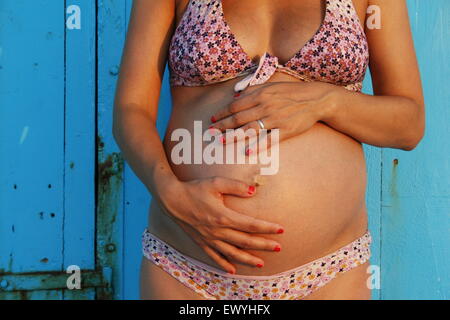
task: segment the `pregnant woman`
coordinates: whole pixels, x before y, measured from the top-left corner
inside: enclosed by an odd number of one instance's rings
[[[422,138],[424,131],[424,102],[405,1],[377,0],[282,0],[134,0],[115,99],[113,132],[127,162],[152,194],[148,225],[142,234],[141,299],[370,299],[370,290],[367,284],[371,237],[367,227],[367,209],[365,204],[366,170],[362,143],[412,151]],[[157,109],[166,61],[169,65],[172,100],[172,114],[162,143],[156,129]],[[362,81],[369,66],[375,95],[361,94]],[[223,163],[205,161],[202,156],[211,145],[217,154],[223,151]],[[263,174],[262,153],[277,160],[274,172]],[[236,139],[231,134],[242,129],[255,132],[251,139]],[[245,163],[235,161],[239,154],[244,155]],[[236,152],[230,157],[226,151],[231,146]],[[260,142],[269,137],[267,146]],[[186,147],[180,152],[180,142]],[[193,140],[188,144],[186,134]]]

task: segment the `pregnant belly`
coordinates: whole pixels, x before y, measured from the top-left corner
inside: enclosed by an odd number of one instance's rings
[[[231,196],[224,196],[225,205],[234,210],[243,214],[278,223],[284,226],[285,232],[280,235],[260,235],[278,241],[282,248],[281,252],[274,252],[255,250],[247,251],[265,260],[265,265],[261,269],[236,263],[237,274],[268,275],[296,267],[336,250],[362,235],[367,227],[367,220],[365,203],[366,171],[363,149],[360,143],[322,123],[317,123],[305,133],[281,142],[279,146],[279,160],[278,171],[272,175],[261,175],[261,168],[269,165],[257,164],[173,164],[171,154],[176,142],[169,141],[174,128],[184,128],[192,134],[194,130],[193,119],[202,121],[204,127],[208,127],[211,111],[198,110],[194,113],[176,109],[166,134],[164,147],[175,175],[181,180],[187,180],[218,176],[241,180],[251,184],[255,179],[261,183],[256,189],[256,194],[250,198],[242,198]],[[203,252],[185,232],[152,201],[149,218],[149,230],[156,235],[183,253],[214,266],[220,267]]]

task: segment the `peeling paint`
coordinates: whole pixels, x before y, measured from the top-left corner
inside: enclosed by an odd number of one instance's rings
[[[35,291],[58,290],[67,289],[67,279],[71,275],[64,271],[37,271],[39,272],[25,273],[4,273],[0,274],[0,281],[3,285],[0,288],[0,292],[20,292],[26,295]],[[104,288],[109,286],[109,275],[105,273],[103,269],[97,270],[82,270],[80,279],[82,288]],[[39,261],[45,263],[49,262],[48,258],[45,257]]]
[[[399,216],[400,212],[400,202],[398,188],[398,166],[399,162],[397,158],[392,161],[392,168],[390,186],[390,194],[392,203],[391,204],[392,209],[394,213],[397,213],[396,216]],[[396,222],[400,223],[400,220]]]
[[[20,136],[19,144],[23,144],[23,143],[25,140],[28,134],[29,128],[28,126],[25,126],[22,131],[21,138]]]
[[[97,264],[103,267],[114,267],[118,265],[120,257],[118,255],[117,244],[114,237],[114,229],[119,212],[122,195],[123,174],[124,162],[121,154],[114,152],[104,156],[104,143],[102,137],[98,135],[97,140],[97,144],[99,156],[98,167],[97,193],[98,201],[96,222],[97,220]],[[97,299],[113,299],[113,290],[97,290]]]
[[[12,270],[13,264],[13,254],[12,251],[9,255],[8,268],[8,270]],[[4,273],[4,269],[3,271],[1,270],[0,270],[0,274]]]
[[[393,199],[398,199],[397,181],[398,159],[394,159],[393,161],[392,174],[391,179],[390,192]]]
[[[100,151],[103,152],[104,146],[104,144],[101,137],[99,136],[97,136],[97,146],[99,153]]]
[[[99,186],[103,187],[103,190],[106,191],[111,187],[112,178],[119,178],[121,181],[122,175],[122,167],[120,158],[120,154],[116,153],[113,153],[107,156],[106,160],[98,164],[99,168],[98,170],[99,174]]]

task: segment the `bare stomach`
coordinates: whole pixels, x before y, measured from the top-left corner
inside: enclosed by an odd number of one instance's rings
[[[210,124],[209,118],[217,110],[224,107],[232,100],[234,80],[202,90],[208,90],[207,94],[197,94],[202,88],[175,87],[173,93],[173,110],[164,141],[164,147],[173,171],[178,178],[183,181],[216,176],[238,179],[250,183],[256,179],[262,183],[257,187],[255,196],[248,198],[241,198],[233,196],[225,196],[225,205],[238,212],[261,219],[278,223],[284,226],[285,232],[280,235],[261,235],[276,240],[281,244],[282,252],[274,252],[255,250],[248,251],[263,259],[265,263],[262,269],[237,263],[237,274],[254,275],[269,275],[287,270],[306,263],[334,251],[352,241],[363,234],[367,227],[367,217],[365,204],[366,170],[362,144],[322,123],[317,123],[305,133],[281,142],[279,146],[279,164],[277,174],[261,175],[261,168],[267,166],[260,163],[254,164],[173,164],[171,157],[172,148],[178,143],[171,140],[172,131],[178,128],[183,128],[193,135],[195,121],[201,121],[205,131]],[[152,201],[149,216],[149,231],[183,253],[213,266],[220,268],[211,258],[205,254],[185,232]],[[298,81],[293,78],[283,74],[276,73],[270,81]],[[205,141],[201,147],[207,146]]]

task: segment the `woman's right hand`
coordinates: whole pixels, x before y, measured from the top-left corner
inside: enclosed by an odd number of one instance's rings
[[[264,266],[264,261],[260,258],[255,256],[242,249],[280,251],[275,248],[282,248],[277,241],[250,234],[252,233],[267,234],[278,234],[283,232],[283,227],[279,224],[265,221],[234,211],[225,206],[223,199],[224,194],[232,195],[247,198],[251,197],[255,194],[256,188],[241,181],[220,177],[213,177],[171,184],[170,193],[163,196],[163,205],[168,214],[172,217],[183,230],[188,233],[199,246],[219,265],[230,273],[235,273],[235,266],[230,262],[235,261],[257,267]]]

